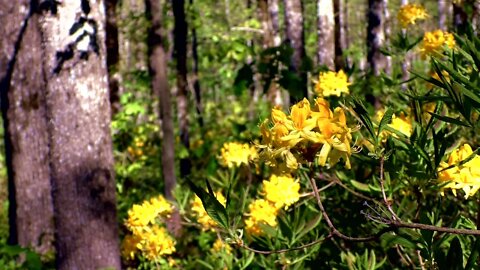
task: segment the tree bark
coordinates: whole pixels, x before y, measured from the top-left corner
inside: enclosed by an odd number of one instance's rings
[[[410,77],[409,75],[409,71],[408,71],[411,65],[411,56],[409,52],[408,51],[405,55],[403,60],[401,64],[402,75],[402,79],[403,81],[407,81]],[[408,4],[408,0],[401,0],[401,6],[406,5]],[[402,84],[401,87],[402,90],[406,90],[407,89],[407,85],[406,84]],[[402,29],[402,35],[405,37],[407,33],[406,30],[407,29]]]
[[[45,95],[46,84],[42,70],[43,60],[41,52],[41,45],[42,34],[38,24],[39,17],[34,7],[30,5],[29,1],[4,1],[0,11],[0,23],[4,36],[0,42],[1,51],[0,58],[0,96],[5,135],[6,162],[9,185],[9,198],[10,244],[19,244],[25,247],[29,247],[42,254],[54,251],[53,244],[54,237],[53,206],[51,194],[47,122],[46,118]]]
[[[438,15],[439,17],[438,22],[438,26],[440,30],[446,31],[447,29],[447,16],[448,12],[447,5],[447,0],[438,0]]]
[[[164,32],[162,25],[162,13],[161,2],[154,0],[146,0],[147,16],[151,19],[152,25],[149,32],[148,46],[149,46],[150,73],[152,78],[152,91],[155,97],[159,99],[160,105],[160,116],[162,123],[162,131],[163,135],[162,146],[162,170],[165,183],[165,192],[166,198],[172,200],[173,196],[172,191],[176,185],[175,166],[175,156],[174,147],[175,143],[174,134],[174,129],[172,113],[171,98],[170,88],[168,84],[167,69],[166,54]]]
[[[178,118],[180,137],[181,142],[188,151],[190,147],[189,139],[188,120],[187,76],[187,67],[186,63],[187,47],[187,24],[185,18],[184,0],[171,0],[174,16],[175,25],[174,30],[174,47],[176,62],[177,80],[177,90]],[[191,163],[189,158],[182,158],[180,161],[180,172],[182,177],[189,175],[191,171]]]
[[[280,29],[279,16],[279,5],[278,0],[268,0],[268,9],[270,16],[272,24],[272,30],[273,40],[274,46],[279,46],[281,43]]]
[[[383,6],[384,4],[383,0],[368,0],[368,11],[367,42],[367,46],[368,50],[367,59],[371,70],[375,76],[378,76],[382,70],[385,70],[386,61],[384,55],[383,56],[379,49],[383,46],[385,38],[384,31],[384,20],[383,16],[384,8]]]
[[[343,52],[346,47],[346,35],[345,30],[346,26],[345,21],[346,17],[344,15],[345,4],[343,0],[334,0],[334,17],[335,39],[335,66],[336,70],[345,69],[345,57],[343,56]]]
[[[195,95],[196,106],[197,116],[197,120],[200,127],[204,126],[202,111],[201,94],[201,90],[199,77],[198,58],[198,43],[196,31],[196,28],[193,24],[191,28],[192,42],[192,48],[193,70],[193,87]],[[198,14],[195,13],[192,19],[196,20]],[[193,0],[190,0],[190,5],[194,4]]]
[[[293,50],[290,69],[297,74],[301,82],[299,91],[303,97],[290,96],[290,103],[293,104],[299,101],[304,97],[308,97],[307,86],[307,73],[303,70],[302,64],[306,55],[304,43],[303,6],[301,0],[284,0],[285,21],[286,27],[286,42]]]
[[[116,212],[115,186],[113,164],[112,144],[110,130],[110,108],[108,92],[108,78],[105,57],[105,17],[103,1],[76,1],[50,2],[51,9],[42,13],[41,26],[43,47],[37,49],[43,54],[43,70],[46,86],[46,102],[49,136],[51,177],[55,222],[55,241],[57,252],[57,269],[96,269],[109,267],[120,270],[120,261]]]
[[[120,96],[118,74],[118,68],[120,56],[119,53],[119,35],[117,23],[117,15],[116,11],[118,0],[105,0],[106,24],[106,58],[108,71],[109,93],[111,108],[112,115],[116,114],[120,108]]]
[[[472,20],[471,18],[472,24],[472,26],[475,34],[478,34],[478,32],[480,28],[480,0],[474,0],[473,3]]]
[[[459,3],[459,4],[452,3],[453,13],[453,26],[456,32],[457,33],[461,35],[467,32],[468,24],[468,16],[463,7],[463,3]]]
[[[334,61],[335,57],[335,30],[334,11],[334,7],[333,0],[318,0],[317,3],[317,57],[318,65],[325,65],[331,70],[335,69]]]
[[[391,28],[390,13],[388,7],[388,0],[383,0],[383,11],[384,31],[384,37],[385,35],[384,45],[385,45],[389,44],[391,35]],[[391,56],[386,55],[388,56],[384,56],[385,58],[385,72],[390,75],[392,74],[392,60]]]

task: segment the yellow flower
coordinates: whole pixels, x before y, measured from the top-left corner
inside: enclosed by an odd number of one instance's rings
[[[139,249],[138,248],[138,244],[140,243],[141,239],[139,236],[135,235],[126,235],[122,242],[122,246],[121,251],[123,257],[129,260],[134,259],[136,254]]]
[[[247,220],[245,220],[246,230],[249,233],[253,235],[259,235],[263,232],[260,226],[261,223],[268,225],[272,227],[276,227],[277,223],[276,218],[278,211],[276,207],[270,202],[266,200],[262,199],[258,199],[254,201],[249,205],[249,212]]]
[[[422,46],[420,50],[422,58],[425,59],[428,55],[434,56],[438,56],[442,53],[445,46],[451,49],[455,48],[455,42],[454,37],[451,33],[445,32],[441,30],[436,30],[432,32],[426,32],[424,35]]]
[[[472,147],[468,144],[464,144],[464,145],[452,152],[447,161],[449,162],[440,162],[440,171],[438,175],[439,182],[447,183],[444,187],[444,189],[449,187],[456,196],[456,189],[462,189],[465,193],[465,199],[475,194],[480,188],[480,156],[476,155],[466,163],[460,165],[460,163],[473,154]],[[453,167],[445,170],[448,167],[453,165]],[[442,190],[441,194],[444,194]]]
[[[320,96],[326,97],[331,96],[341,96],[342,93],[349,94],[349,90],[348,87],[350,84],[346,75],[343,70],[336,72],[331,71],[325,72],[321,72],[319,75],[319,79],[315,86],[316,93]]]
[[[199,197],[197,196],[196,195],[192,204],[192,210],[195,214],[198,222],[199,223],[203,226],[202,228],[204,231],[209,230],[213,230],[214,227],[216,227],[216,222],[209,216],[204,208],[202,203]],[[216,192],[215,195],[217,200],[224,206],[225,206],[226,202],[226,198],[223,196],[221,192]]]
[[[156,218],[162,215],[167,215],[171,213],[173,209],[173,206],[165,200],[165,198],[161,195],[158,196],[148,201],[145,201],[141,204],[134,204],[128,212],[128,217],[126,223],[127,228],[135,234],[142,230],[150,224],[154,223]]]
[[[409,118],[402,112],[399,116],[394,115],[393,113],[391,122],[388,126],[404,134],[405,136],[410,137],[413,131],[412,120],[413,119]],[[385,130],[380,133],[380,138],[386,139],[387,136],[391,134],[391,132]],[[377,114],[377,118],[379,121],[383,117],[384,111],[378,111]],[[393,137],[398,138],[397,134],[393,134]]]
[[[231,246],[222,241],[222,239],[218,238],[217,238],[212,247],[211,252],[213,253],[224,252],[228,254],[231,254]]]
[[[268,181],[263,181],[263,192],[267,200],[273,203],[275,207],[279,209],[285,206],[285,210],[291,205],[299,200],[300,196],[299,192],[300,188],[300,185],[295,179],[288,175],[278,176],[273,174]]]
[[[246,164],[247,166],[249,162],[257,157],[257,152],[254,146],[251,147],[249,144],[243,144],[235,142],[229,142],[224,144],[221,150],[221,154],[220,161],[224,166],[228,166],[229,168],[241,166],[241,164]]]
[[[415,24],[416,19],[417,20],[422,20],[427,18],[428,16],[424,7],[420,5],[416,4],[408,4],[401,7],[397,15],[397,18],[403,28],[407,28],[407,26],[411,24]]]
[[[165,228],[155,225],[148,230],[143,232],[141,236],[142,239],[138,245],[139,248],[147,259],[151,260],[155,260],[164,255],[172,254],[175,250],[175,242],[171,236],[168,233]]]
[[[350,144],[352,139],[351,130],[347,125],[345,114],[342,108],[337,108],[332,112],[327,101],[320,97],[315,100],[313,108],[307,98],[292,106],[289,115],[276,108],[272,109],[271,121],[265,121],[261,124],[260,128],[262,136],[262,144],[258,145],[261,150],[260,156],[265,159],[267,164],[281,168],[282,161],[291,170],[297,169],[299,163],[311,162],[317,158],[319,164],[325,166],[328,160],[330,167],[338,162],[340,158],[344,159],[346,168],[350,168],[349,156],[351,155],[351,151]]]

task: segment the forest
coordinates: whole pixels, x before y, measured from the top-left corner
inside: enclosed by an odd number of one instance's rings
[[[343,269],[348,270],[401,269],[437,270],[480,269],[480,0],[37,0],[3,0],[0,11],[0,112],[0,269],[88,269]]]

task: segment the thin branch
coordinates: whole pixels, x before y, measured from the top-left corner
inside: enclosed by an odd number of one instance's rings
[[[396,220],[400,221],[400,220],[393,210],[391,206],[391,204],[388,200],[386,196],[384,185],[384,156],[382,155],[380,159],[380,182],[382,194],[384,202],[392,216],[394,220]]]
[[[445,227],[441,227],[437,226],[418,223],[410,223],[398,221],[393,221],[388,225],[398,228],[405,228],[416,229],[432,231],[454,234],[469,235],[475,235],[480,236],[480,230],[470,229],[464,229]]]
[[[332,237],[331,235],[321,239],[318,239],[312,242],[296,247],[284,249],[274,250],[267,250],[269,251],[263,250],[258,250],[250,247],[244,244],[243,241],[235,244],[239,246],[240,247],[252,252],[259,254],[267,255],[274,254],[286,253],[286,252],[304,249],[317,244],[321,243],[326,240]]]

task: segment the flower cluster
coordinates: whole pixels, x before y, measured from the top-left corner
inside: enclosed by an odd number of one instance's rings
[[[286,210],[291,205],[299,200],[300,196],[299,189],[300,191],[300,184],[294,178],[289,175],[281,175],[283,176],[272,175],[268,181],[266,180],[263,181],[263,193],[266,199],[274,204],[275,207],[279,209],[284,207]]]
[[[416,20],[422,20],[427,18],[428,16],[424,7],[418,4],[406,4],[401,7],[397,15],[397,18],[402,27],[403,28],[407,28],[408,25],[412,25],[416,23]]]
[[[466,162],[464,161],[473,154],[472,147],[468,144],[464,144],[464,145],[452,152],[446,162],[440,162],[440,170],[438,175],[438,179],[440,182],[447,183],[443,188],[450,188],[456,196],[456,189],[462,189],[465,193],[465,199],[475,194],[480,188],[480,156],[475,154],[471,159]],[[452,168],[446,169],[451,166]]]
[[[299,163],[303,163],[308,161],[312,161],[316,158],[319,165],[324,166],[328,163],[331,167],[338,162],[341,157],[345,162],[345,168],[350,169],[350,161],[351,149],[350,144],[352,139],[351,130],[347,125],[344,110],[339,107],[335,108],[333,112],[330,110],[328,102],[322,98],[315,99],[315,105],[312,109],[310,103],[306,98],[291,107],[290,115],[285,114],[284,112],[276,108],[272,109],[271,120],[265,120],[260,127],[262,135],[262,144],[258,146],[262,149],[261,155],[270,166],[278,166],[280,160],[286,163],[286,167],[291,170],[297,169]]]
[[[259,235],[263,232],[259,224],[266,224],[272,227],[276,227],[277,223],[276,219],[278,212],[278,208],[276,208],[274,204],[266,200],[262,199],[257,199],[252,202],[249,206],[249,215],[245,222],[246,227],[246,231],[252,235]]]
[[[316,83],[315,88],[316,93],[320,96],[326,97],[331,96],[341,96],[342,93],[349,94],[349,90],[348,87],[350,84],[346,75],[343,70],[336,72],[331,71],[325,72],[320,72],[318,82]]]
[[[216,222],[209,216],[204,208],[200,198],[196,195],[195,198],[192,204],[192,210],[195,214],[198,222],[202,225],[202,229],[205,231],[208,230],[212,230],[216,226]],[[217,200],[224,206],[225,206],[226,202],[226,200],[224,196],[223,196],[221,192],[216,192],[215,195]]]
[[[263,181],[263,185],[262,194],[265,198],[254,200],[249,206],[249,212],[247,220],[245,222],[247,232],[253,235],[258,235],[262,233],[262,230],[260,224],[266,224],[274,228],[277,224],[276,217],[280,208],[288,209],[288,207],[299,200],[300,196],[299,189],[300,191],[300,184],[293,178],[289,175],[272,175],[268,181],[267,180]]]
[[[258,155],[255,147],[251,146],[248,144],[243,144],[235,142],[229,142],[224,144],[221,150],[221,155],[220,160],[221,164],[230,168],[234,167],[238,167],[244,164],[248,165],[249,161],[254,160]]]
[[[133,259],[139,250],[148,260],[155,260],[162,256],[162,255],[171,254],[175,251],[175,242],[165,229],[157,223],[158,218],[167,217],[173,210],[173,206],[160,195],[149,200],[144,201],[142,204],[135,204],[128,212],[128,217],[125,223],[126,227],[133,233],[126,236],[122,244],[122,252],[123,256],[129,259]]]
[[[231,251],[232,249],[230,245],[225,243],[221,238],[217,238],[212,247],[211,252],[213,253],[224,252],[228,254],[231,254]]]
[[[436,30],[432,32],[426,32],[423,39],[422,48],[420,49],[422,58],[424,59],[429,55],[433,56],[437,56],[442,53],[445,46],[451,49],[455,48],[455,40],[452,34],[445,31],[440,30]]]

